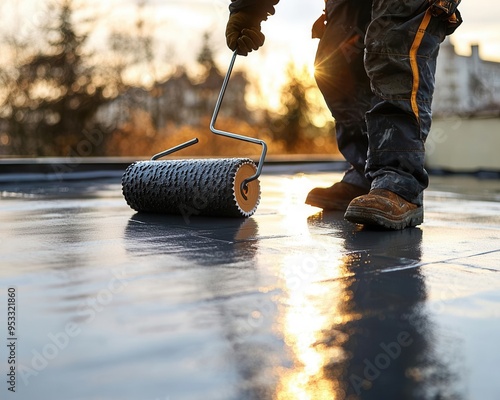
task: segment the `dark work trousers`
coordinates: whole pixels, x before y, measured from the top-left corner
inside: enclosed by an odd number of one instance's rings
[[[396,193],[414,204],[422,205],[422,192],[428,185],[428,175],[424,168],[425,142],[431,126],[431,102],[434,89],[436,61],[440,44],[445,39],[446,23],[430,14],[427,0],[328,0],[326,5],[327,21],[326,30],[320,41],[315,62],[315,76],[317,83],[336,122],[336,135],[339,149],[351,166],[342,180],[369,189],[383,188]]]

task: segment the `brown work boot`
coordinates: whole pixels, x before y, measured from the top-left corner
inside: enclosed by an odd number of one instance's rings
[[[412,204],[393,192],[383,189],[372,189],[369,194],[355,198],[349,205],[344,216],[348,221],[360,224],[380,226],[389,229],[397,230],[418,225],[423,222],[423,207]]]
[[[305,203],[309,205],[321,208],[325,210],[330,210],[345,211],[351,201],[357,197],[367,193],[369,191],[358,186],[344,182],[339,182],[327,188],[313,188],[308,194]]]

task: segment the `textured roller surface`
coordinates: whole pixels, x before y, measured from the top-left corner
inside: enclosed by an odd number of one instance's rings
[[[199,159],[148,161],[141,161],[131,164],[125,172],[122,178],[122,186],[123,194],[130,207],[139,212],[147,212],[182,215],[187,216],[197,215],[239,217],[249,217],[256,211],[260,198],[260,187],[257,179],[248,184],[248,190],[243,197],[240,188],[241,182],[255,173],[256,166],[250,159],[240,158],[232,159]]]

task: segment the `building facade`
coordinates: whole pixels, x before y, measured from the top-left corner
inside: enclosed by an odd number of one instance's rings
[[[500,115],[500,63],[484,60],[480,58],[478,45],[471,45],[471,56],[458,55],[449,39],[446,39],[441,48],[437,63],[436,80],[436,85],[433,102],[433,112],[435,116],[442,116],[459,115],[463,116],[484,115]]]
[[[196,81],[189,77],[185,70],[180,69],[166,81],[158,84],[149,90],[135,87],[128,90],[99,109],[96,115],[96,120],[102,124],[119,126],[129,121],[131,112],[135,110],[141,110],[146,112],[150,115],[153,126],[158,130],[169,123],[180,125],[198,125],[205,118],[213,113],[214,107],[220,91],[224,78],[218,70],[214,68],[208,71],[205,77],[201,81]],[[221,111],[222,116],[244,119],[250,118],[245,98],[248,82],[243,72],[234,72],[228,86]]]
[[[429,169],[459,172],[500,171],[500,158],[497,153],[500,146],[500,63],[481,59],[479,53],[479,46],[475,45],[471,46],[471,52],[470,56],[457,55],[453,46],[447,38],[441,47],[437,65],[435,93],[433,103],[433,122],[430,134],[426,143],[426,164]]]

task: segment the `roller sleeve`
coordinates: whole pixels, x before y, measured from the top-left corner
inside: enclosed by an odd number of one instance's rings
[[[145,212],[184,215],[197,215],[229,217],[249,217],[256,211],[260,198],[260,187],[258,179],[248,183],[248,189],[246,193],[241,193],[240,186],[245,179],[255,174],[256,166],[250,159],[242,158],[232,159],[194,159],[178,160],[144,161],[135,162],[128,167],[122,178],[122,186],[123,194],[130,207],[139,212]]]

